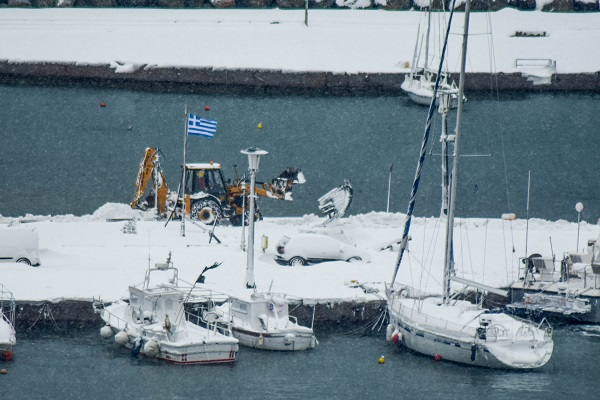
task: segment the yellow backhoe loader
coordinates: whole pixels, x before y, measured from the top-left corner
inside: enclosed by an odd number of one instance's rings
[[[250,203],[248,198],[250,186],[245,177],[237,178],[233,181],[224,179],[221,164],[210,162],[208,163],[187,163],[185,170],[185,205],[186,215],[192,219],[197,220],[209,225],[218,222],[228,221],[234,225],[241,225],[243,220],[247,223]],[[131,204],[132,208],[151,208],[158,204],[158,212],[159,216],[165,216],[166,208],[174,208],[177,213],[181,214],[181,193],[169,192],[165,178],[160,166],[158,149],[148,148],[140,166],[136,187],[135,199]],[[294,184],[301,184],[305,182],[304,175],[300,169],[289,167],[270,183],[256,182],[255,187],[256,196],[292,201],[292,188]],[[148,186],[149,181],[153,185],[145,201],[140,202]],[[260,220],[262,216],[256,205],[255,212],[255,217]]]

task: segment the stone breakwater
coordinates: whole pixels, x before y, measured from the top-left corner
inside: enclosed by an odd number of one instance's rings
[[[29,331],[43,331],[47,330],[68,331],[83,329],[99,329],[103,324],[102,319],[93,311],[92,301],[74,300],[63,300],[61,301],[43,301],[35,302],[21,301],[17,302],[15,323],[18,337],[20,332]],[[375,301],[353,301],[331,300],[312,305],[301,302],[296,304],[290,304],[290,314],[296,317],[301,325],[311,326],[314,306],[314,325],[316,330],[323,329],[345,329],[377,324],[385,329],[386,320],[382,320],[386,305],[385,300]]]
[[[359,73],[353,74],[325,72],[309,72],[301,73],[272,70],[236,70],[201,68],[166,68],[139,66],[127,73],[118,73],[109,65],[84,65],[73,63],[18,63],[0,60],[0,83],[7,84],[42,85],[60,86],[61,85],[194,93],[251,94],[301,94],[324,95],[401,95],[400,83],[404,80],[404,73]],[[552,92],[571,91],[600,92],[600,71],[593,73],[565,74],[553,74],[548,84],[536,85],[520,73],[475,73],[467,74],[465,91],[487,91],[493,88],[502,91],[547,91]]]
[[[0,0],[0,6],[17,7],[34,7],[38,8],[61,7],[129,7],[180,8],[256,8],[262,9],[275,7],[283,9],[305,8],[306,0]],[[420,8],[424,1],[412,0],[308,0],[308,9],[356,8],[367,9],[408,10],[414,8]],[[550,0],[545,2],[541,7],[542,11],[560,12],[599,11],[599,0]],[[510,7],[521,10],[537,10],[537,0],[472,0],[472,11],[496,11],[506,7]],[[443,0],[432,0],[432,9],[442,9]],[[458,9],[465,8],[463,3]],[[446,4],[452,4],[450,0]]]

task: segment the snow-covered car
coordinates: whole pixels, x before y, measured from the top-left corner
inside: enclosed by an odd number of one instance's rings
[[[307,234],[309,233],[292,236],[284,236],[278,243],[276,247],[276,254],[274,258],[276,262],[282,265],[299,266],[327,261],[347,261],[349,262],[358,261],[371,262],[371,255],[366,251],[339,240],[331,236],[320,234]]]
[[[0,228],[0,262],[13,262],[22,263],[36,267],[40,265],[39,250],[39,237],[36,229],[16,227]]]

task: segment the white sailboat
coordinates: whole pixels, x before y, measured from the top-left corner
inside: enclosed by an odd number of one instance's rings
[[[4,285],[0,284],[0,358],[4,360],[9,361],[13,359],[13,348],[16,344],[16,333],[14,325],[15,323],[15,311],[16,303],[12,294]]]
[[[404,80],[401,85],[401,89],[404,90],[412,101],[418,104],[425,105],[429,105],[434,94],[434,88],[439,73],[439,77],[437,94],[445,93],[449,95],[450,99],[449,107],[455,108],[458,102],[458,87],[454,81],[446,71],[437,71],[431,68],[431,57],[430,50],[432,20],[431,1],[427,11],[426,20],[426,30],[422,39],[418,32],[410,73],[406,75]],[[421,59],[421,51],[424,44],[424,54]]]
[[[100,332],[105,339],[113,336],[116,343],[131,349],[133,355],[142,354],[148,357],[161,359],[170,363],[185,365],[233,362],[239,349],[238,341],[223,326],[219,325],[214,313],[206,312],[201,315],[191,315],[184,307],[192,298],[194,303],[212,304],[213,294],[208,292],[205,296],[197,292],[191,297],[191,290],[178,286],[178,270],[173,266],[169,256],[167,263],[157,263],[155,267],[147,270],[142,287],[129,286],[129,300],[115,302],[105,307],[101,301],[95,301],[94,308],[106,324]],[[151,276],[162,275],[167,278],[167,283],[151,285]]]
[[[456,298],[461,293],[452,293],[451,281],[487,292],[506,295],[506,292],[455,276],[453,242],[454,219],[456,204],[460,132],[463,102],[459,101],[457,107],[456,129],[454,135],[443,135],[443,140],[454,144],[452,171],[448,193],[449,198],[446,219],[445,258],[443,277],[443,292],[441,296],[429,296],[412,288],[394,283],[409,239],[408,235],[428,139],[435,102],[435,98],[431,103],[420,155],[408,209],[404,231],[391,285],[386,288],[387,304],[390,321],[387,331],[387,338],[416,352],[437,358],[474,366],[511,369],[533,369],[545,365],[551,357],[553,350],[552,329],[545,320],[538,324],[525,320],[520,320],[506,314],[487,310],[480,305]],[[466,0],[464,34],[462,50],[460,84],[457,98],[461,99],[464,91],[465,65],[469,24],[470,0]],[[453,11],[449,20],[449,27],[452,21]],[[442,69],[444,50],[440,64]]]

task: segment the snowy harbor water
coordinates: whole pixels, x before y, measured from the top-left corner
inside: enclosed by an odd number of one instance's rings
[[[3,400],[31,399],[99,399],[132,397],[141,399],[222,398],[267,399],[378,399],[399,398],[422,399],[453,399],[480,398],[503,400],[517,398],[548,400],[571,398],[592,398],[600,389],[600,371],[596,366],[596,355],[600,353],[600,331],[594,326],[563,327],[555,331],[556,350],[550,363],[536,372],[514,372],[482,369],[440,362],[399,349],[385,341],[383,333],[362,336],[358,334],[346,335],[339,332],[318,332],[320,346],[305,352],[281,353],[242,348],[235,363],[226,365],[179,367],[144,358],[132,358],[127,350],[101,338],[96,330],[62,335],[52,331],[22,333],[14,363],[7,364],[8,374],[0,376],[0,385]],[[384,355],[385,364],[378,364],[378,358]]]

